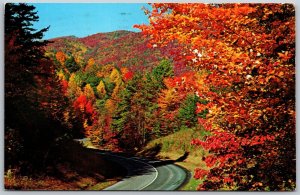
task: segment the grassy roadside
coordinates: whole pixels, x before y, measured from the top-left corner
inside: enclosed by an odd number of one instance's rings
[[[174,160],[176,164],[185,168],[191,173],[191,177],[189,181],[182,187],[178,190],[189,190],[191,191],[196,190],[197,186],[202,182],[193,178],[195,168],[200,167],[205,167],[205,163],[202,161],[202,157],[208,153],[201,148],[191,145],[190,143],[193,138],[199,138],[204,137],[206,133],[203,129],[191,128],[193,129],[185,128],[179,131],[165,137],[160,138],[152,141],[148,143],[144,150],[138,153],[138,155],[152,158],[156,158],[164,160]],[[188,154],[183,160],[177,160]]]

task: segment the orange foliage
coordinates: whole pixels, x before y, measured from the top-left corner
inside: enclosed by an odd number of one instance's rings
[[[93,125],[97,123],[97,112],[95,111],[91,100],[89,100],[85,95],[81,95],[74,101],[73,106],[79,113],[80,117],[81,116],[83,122],[84,120],[83,126],[85,130],[85,135],[89,137],[91,137],[94,133],[92,130]]]
[[[87,61],[87,66],[85,67],[85,71],[89,71],[87,70],[93,69],[91,68],[95,65],[95,61],[94,58],[89,58],[88,63]]]
[[[199,189],[220,189],[233,179],[242,178],[238,185],[243,189],[252,182],[263,181],[263,185],[247,187],[252,190],[263,189],[267,186],[272,189],[293,188],[293,184],[280,188],[281,181],[295,178],[293,162],[295,155],[295,29],[294,6],[286,4],[162,4],[152,4],[152,12],[148,11],[150,25],[135,25],[146,35],[150,35],[152,39],[150,43],[158,45],[162,47],[175,41],[182,51],[177,59],[183,60],[196,71],[200,70],[207,72],[203,79],[191,81],[191,85],[200,96],[208,101],[208,105],[198,104],[198,112],[208,109],[209,113],[205,119],[199,119],[199,123],[212,132],[212,136],[203,141],[195,139],[192,144],[201,145],[214,155],[213,160],[206,160],[208,166],[212,167],[217,158],[218,163],[208,175],[207,180]],[[265,170],[261,175],[256,172],[245,172],[243,169],[254,162],[262,162],[255,165],[257,170]],[[274,162],[281,163],[286,174],[274,173],[275,166]],[[182,83],[178,77],[168,85],[174,87]],[[271,172],[281,179],[271,182],[268,177]],[[201,178],[206,171],[196,169],[196,178]],[[256,178],[250,180],[246,174],[253,174]],[[282,155],[279,160],[277,155]],[[181,88],[183,94],[185,89]],[[262,155],[259,151],[263,151]]]
[[[58,51],[56,54],[56,58],[59,62],[62,66],[64,64],[66,60],[66,56],[62,51]]]

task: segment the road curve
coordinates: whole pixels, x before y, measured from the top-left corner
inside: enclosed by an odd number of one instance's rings
[[[187,176],[186,171],[185,171],[181,168],[173,164],[166,164],[168,165],[164,165],[157,167],[158,175],[158,177],[148,186],[143,189],[144,190],[176,190],[181,186],[182,186],[185,181]]]
[[[164,190],[177,190],[185,181],[187,176],[186,171],[179,167],[173,164],[166,164],[160,163],[163,161],[150,161],[143,159],[134,157],[132,158],[128,158],[116,155],[110,154],[105,154],[108,160],[114,161],[114,162],[118,163],[126,168],[128,172],[127,176],[121,181],[103,190],[110,190],[116,191],[123,190],[127,190],[131,191],[136,190],[144,190],[148,191],[157,190],[163,191]]]
[[[135,160],[137,159],[127,158],[120,156],[109,154],[105,154],[108,155],[108,160],[114,161],[127,169],[127,176],[121,181],[109,187],[104,189],[105,190],[142,190],[150,185],[157,178],[158,174],[158,172],[156,168],[151,165],[141,161]]]

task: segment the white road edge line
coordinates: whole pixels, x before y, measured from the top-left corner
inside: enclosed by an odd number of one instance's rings
[[[156,174],[154,179],[147,185],[140,189],[141,190],[142,190],[149,186],[157,179],[158,175],[158,170],[153,166],[147,163],[137,160],[134,161],[138,161],[147,165],[151,167],[155,170]]]
[[[151,167],[155,170],[156,174],[154,179],[148,184],[140,189],[138,190],[141,190],[149,186],[150,185],[157,179],[158,175],[158,170],[153,166],[147,163],[143,162],[142,161],[130,158],[128,158],[116,155],[111,154],[107,154],[109,155],[121,158],[128,160],[128,159],[131,160],[136,161],[142,163]]]

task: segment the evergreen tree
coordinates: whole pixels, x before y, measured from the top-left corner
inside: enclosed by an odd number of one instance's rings
[[[196,112],[197,104],[199,98],[195,95],[191,95],[191,94],[186,97],[185,101],[181,104],[178,115],[178,119],[180,120],[181,125],[183,125],[187,127],[194,127],[197,123],[197,116]]]
[[[39,61],[44,58],[43,54],[44,52],[43,48],[49,41],[41,40],[43,35],[49,28],[49,27],[38,30],[32,28],[33,22],[38,21],[37,11],[34,11],[35,7],[33,6],[22,3],[18,4],[10,3],[5,4],[5,89],[6,93],[5,94],[6,98],[14,96],[24,96],[30,90],[26,90],[34,86],[32,85],[35,68],[39,65]],[[7,101],[10,99],[6,99]]]
[[[160,90],[165,88],[164,81],[163,83],[164,78],[170,77],[174,75],[171,63],[164,59],[161,63],[150,72],[148,72],[145,77],[138,73],[130,80],[127,83],[124,90],[120,94],[120,101],[117,109],[113,118],[112,126],[112,130],[118,132],[120,139],[120,144],[124,144],[121,147],[128,149],[145,145],[148,140],[152,137],[160,134],[156,132],[158,126],[161,125],[156,121],[160,121],[157,113],[158,109],[157,100]],[[114,74],[117,75],[115,70]],[[113,77],[117,79],[117,76]]]
[[[43,35],[50,27],[39,30],[32,28],[33,23],[39,20],[34,6],[28,5],[23,3],[17,4],[11,3],[7,3],[5,7],[5,157],[5,169],[15,166],[20,166],[22,173],[35,171],[42,167],[49,158],[49,152],[56,137],[62,135],[56,130],[62,129],[59,122],[61,107],[57,105],[57,102],[65,103],[59,91],[59,87],[57,82],[50,80],[54,75],[54,67],[52,63],[44,57],[44,52],[43,47],[49,42],[42,40]],[[41,92],[46,90],[48,91],[41,96]]]
[[[169,60],[164,59],[164,60],[161,61],[159,65],[154,68],[151,73],[146,74],[147,83],[146,84],[148,88],[152,88],[148,90],[154,91],[151,93],[156,93],[160,90],[164,88],[165,88],[164,81],[163,83],[164,78],[171,77],[175,76],[174,75],[174,72],[172,64]]]
[[[63,112],[68,105],[62,94],[60,88],[60,84],[57,82],[53,63],[44,56],[44,46],[49,42],[42,40],[45,31],[50,27],[39,30],[32,29],[33,22],[38,21],[37,13],[34,6],[28,5],[23,3],[17,4],[11,3],[7,3],[5,7],[5,168],[12,168],[18,166],[23,174],[28,174],[40,170],[44,171],[47,162],[52,162],[57,158],[57,154],[55,157],[51,153],[63,136],[70,135],[67,128],[62,127]]]
[[[154,68],[150,73],[146,74],[146,77],[145,86],[143,90],[145,105],[146,105],[145,116],[146,125],[147,133],[148,133],[147,137],[151,137],[154,138],[158,136],[160,136],[164,134],[162,131],[162,124],[165,123],[162,119],[161,113],[159,113],[159,106],[157,102],[158,102],[160,92],[166,88],[164,81],[165,78],[173,77],[174,75],[173,65],[170,60],[163,59],[159,64],[159,65]]]
[[[137,85],[138,83],[141,79],[141,75],[135,75],[133,79],[128,82],[124,90],[122,90],[119,96],[120,96],[121,102],[118,103],[118,107],[113,117],[112,128],[115,131],[120,132],[118,133],[123,132],[125,125],[128,121],[129,116],[131,107],[131,99],[134,93],[136,93],[137,89]]]
[[[137,103],[136,101],[143,101],[135,97],[141,89],[143,84],[142,79],[142,75],[136,74],[133,79],[128,82],[124,90],[122,90],[119,96],[121,100],[118,104],[118,106],[112,119],[113,119],[111,127],[112,131],[118,134],[119,141],[122,148],[133,149],[134,147],[141,146],[142,137],[141,136],[141,121],[141,114],[143,105],[139,102]]]
[[[174,71],[172,65],[172,64],[169,60],[163,59],[158,66],[153,69],[152,74],[153,77],[157,82],[162,83],[163,83],[163,79],[167,77],[173,77],[174,75]]]

